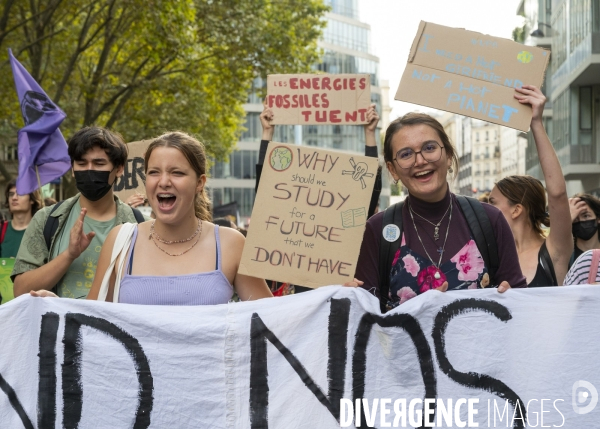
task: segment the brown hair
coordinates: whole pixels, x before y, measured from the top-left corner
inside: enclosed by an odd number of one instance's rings
[[[31,215],[33,216],[43,206],[40,191],[36,190],[33,192],[28,194],[30,199],[33,203],[31,207]],[[6,207],[8,208],[10,207],[9,198],[9,192],[12,187],[16,188],[16,179],[11,179],[6,185],[5,191]]]
[[[579,193],[574,196],[574,198],[578,198],[586,203],[594,213],[597,219],[600,219],[600,199],[593,195],[585,193]]]
[[[179,150],[184,156],[198,177],[206,173],[206,154],[203,144],[191,136],[183,132],[176,131],[164,134],[154,139],[147,148],[144,159],[145,163],[144,169],[147,173],[149,159],[153,150],[158,147],[170,147]],[[205,188],[202,191],[196,194],[194,204],[196,218],[207,221],[212,221],[212,215],[210,209],[210,201],[206,193]]]
[[[530,176],[524,175],[512,175],[504,178],[497,182],[496,186],[501,193],[508,199],[511,205],[521,204],[524,208],[528,216],[529,221],[534,229],[541,237],[545,237],[542,230],[542,225],[550,227],[550,219],[546,209],[546,193],[541,181]]]
[[[404,115],[391,122],[386,131],[383,150],[384,154],[384,161],[393,163],[394,155],[392,152],[392,139],[395,134],[403,128],[407,126],[426,125],[430,127],[436,131],[443,145],[447,155],[452,161],[451,165],[454,169],[454,174],[458,174],[458,157],[454,147],[440,122],[429,115],[421,113],[412,112]]]
[[[89,126],[81,129],[74,134],[68,141],[68,153],[71,159],[71,163],[81,160],[85,154],[95,146],[99,147],[105,151],[114,167],[117,168],[123,166],[127,163],[128,153],[128,149],[122,136],[118,133],[99,126]]]

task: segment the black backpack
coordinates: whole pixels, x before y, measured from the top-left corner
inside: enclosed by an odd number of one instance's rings
[[[491,222],[480,201],[474,198],[460,195],[455,195],[480,253],[488,270],[490,278],[490,285],[497,285],[496,274],[499,264],[498,248]],[[387,305],[390,282],[390,271],[394,257],[401,244],[402,228],[402,208],[405,202],[400,202],[387,208],[383,216],[383,228],[390,224],[394,224],[400,228],[399,238],[392,243],[382,238],[380,248],[379,259],[380,303],[382,313],[387,311]]]
[[[58,227],[59,222],[58,218],[50,216],[64,201],[60,201],[54,205],[45,223],[43,233],[46,245],[48,250],[50,250],[51,241]],[[144,222],[146,220],[140,211],[134,208],[131,208],[133,212],[135,218],[138,224]],[[47,257],[46,263],[49,259]]]

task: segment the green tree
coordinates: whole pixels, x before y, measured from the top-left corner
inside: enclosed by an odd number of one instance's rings
[[[82,126],[94,124],[106,126],[121,132],[129,142],[151,137],[167,130],[179,129],[196,134],[205,143],[209,155],[222,159],[237,141],[244,115],[242,105],[247,99],[253,78],[273,73],[307,72],[319,57],[317,42],[325,23],[322,18],[327,8],[319,0],[6,0],[0,15],[0,45],[4,58],[9,47],[51,97],[68,115],[61,129],[67,137]],[[0,93],[5,101],[0,107],[0,140],[15,135],[23,123],[7,60],[0,64],[5,77],[0,84]]]

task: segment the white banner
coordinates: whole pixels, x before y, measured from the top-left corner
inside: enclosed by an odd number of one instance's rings
[[[599,427],[600,409],[597,405],[600,382],[600,288],[593,285],[509,291],[502,295],[493,290],[425,293],[381,317],[378,301],[362,289],[328,287],[298,295],[250,302],[201,307],[140,306],[63,299],[19,298],[0,307],[0,428],[252,428],[311,428],[356,427],[358,416],[361,427],[420,427],[424,411],[436,427],[543,427],[586,428]],[[359,413],[349,407],[362,397]]]

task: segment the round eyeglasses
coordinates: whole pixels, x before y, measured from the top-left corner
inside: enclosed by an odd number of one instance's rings
[[[428,141],[423,144],[420,151],[415,151],[410,148],[403,148],[397,152],[395,159],[399,166],[404,169],[409,169],[415,166],[417,154],[421,154],[423,158],[426,162],[436,162],[441,158],[443,146],[434,141]]]

